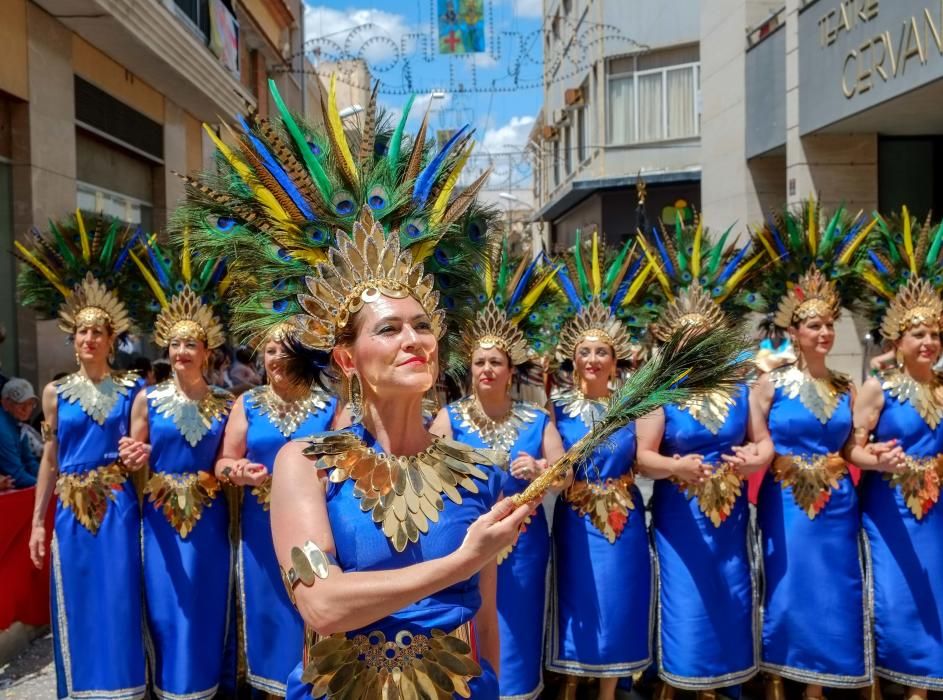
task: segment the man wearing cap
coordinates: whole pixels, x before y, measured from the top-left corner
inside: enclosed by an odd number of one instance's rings
[[[14,377],[7,381],[0,392],[0,402],[2,406],[0,413],[0,474],[12,478],[14,488],[25,488],[35,485],[39,464],[36,457],[26,442],[21,439],[20,422],[28,421],[36,407],[37,399],[32,386],[27,380]]]

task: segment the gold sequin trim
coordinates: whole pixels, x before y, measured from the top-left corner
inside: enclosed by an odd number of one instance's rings
[[[83,374],[76,372],[54,383],[57,394],[70,404],[78,403],[82,411],[98,424],[102,426],[121,397],[127,395],[139,379],[138,375],[132,372],[114,372],[106,376],[98,382],[93,382]]]
[[[269,384],[251,390],[247,397],[257,408],[279,431],[286,438],[290,437],[309,417],[327,409],[332,396],[320,387],[312,386],[310,392],[302,398],[292,401],[285,401],[279,397]]]
[[[586,427],[591,427],[602,419],[608,407],[608,402],[604,400],[590,399],[586,397],[577,388],[555,389],[551,392],[550,399],[554,404],[560,406],[567,417],[579,417]]]
[[[152,390],[149,399],[157,414],[170,418],[190,446],[195,447],[211,428],[214,420],[221,420],[228,414],[234,398],[229,392],[212,386],[201,400],[192,400],[180,392],[175,382],[171,379],[161,383]]]
[[[456,694],[464,698],[471,698],[470,680],[481,675],[481,668],[472,655],[471,626],[467,623],[449,634],[433,629],[429,635],[399,631],[391,641],[379,630],[349,638],[342,634],[336,634],[319,640],[311,635],[306,646],[302,682],[312,684],[311,697],[316,698],[333,698],[448,699]]]
[[[729,516],[742,492],[742,477],[729,464],[724,464],[712,472],[711,476],[703,482],[699,483],[684,482],[672,477],[679,490],[686,494],[687,499],[696,498],[700,509],[711,521],[715,527],[719,527]]]
[[[628,473],[616,478],[608,478],[604,482],[576,481],[564,491],[564,498],[580,516],[589,516],[593,525],[612,543],[621,535],[629,516],[629,511],[635,509],[631,488],[634,483],[634,474]]]
[[[211,472],[201,471],[195,473],[177,474],[157,472],[148,480],[143,493],[148,496],[155,507],[161,510],[168,521],[178,532],[182,538],[186,538],[202,515],[204,509],[216,496],[220,489],[219,482]]]
[[[484,411],[476,397],[470,396],[455,402],[454,409],[461,422],[460,429],[477,433],[485,443],[495,450],[510,451],[520,432],[525,426],[534,422],[543,411],[539,408],[521,401],[514,401],[507,415],[497,420],[491,419]]]
[[[714,391],[703,397],[694,397],[682,403],[678,407],[687,412],[699,423],[715,436],[719,432],[726,422],[730,409],[735,403],[732,391]]]
[[[775,387],[782,389],[788,398],[797,398],[823,425],[829,421],[838,405],[842,395],[850,391],[851,379],[845,375],[830,370],[828,378],[813,378],[800,369],[797,365],[793,364],[776,369],[769,373],[770,379]]]
[[[458,486],[470,493],[479,493],[477,481],[488,482],[488,474],[479,466],[505,468],[508,454],[492,450],[476,449],[450,439],[436,438],[426,450],[411,456],[396,456],[376,452],[353,433],[342,431],[325,433],[308,439],[304,454],[316,460],[317,469],[330,470],[329,480],[339,484],[349,479],[355,482],[354,494],[360,501],[361,511],[371,513],[373,521],[379,524],[396,551],[403,552],[409,542],[418,542],[420,533],[429,532],[429,521],[436,522],[444,508],[443,494],[456,504],[463,503]]]
[[[839,480],[847,474],[847,463],[837,452],[810,458],[788,455],[777,455],[771,467],[776,480],[783,488],[792,487],[793,497],[796,503],[810,519],[814,519],[829,501],[832,489],[839,488]]]
[[[906,505],[918,520],[922,519],[938,502],[940,493],[940,483],[943,476],[943,455],[938,455],[934,457],[922,458],[905,457],[905,465],[903,469],[897,472],[884,472],[884,477],[892,488],[899,488]]]
[[[109,502],[115,500],[114,492],[122,490],[127,477],[121,465],[117,462],[79,474],[60,474],[56,482],[56,492],[63,507],[70,509],[79,523],[93,534],[97,534],[106,514]]]
[[[889,370],[882,375],[882,388],[901,403],[910,402],[923,420],[931,429],[935,429],[943,417],[943,383],[935,373],[932,383],[922,383],[918,382],[905,373],[897,370]]]
[[[271,491],[272,483],[272,475],[269,473],[260,485],[254,486],[251,490],[251,494],[256,497],[258,503],[262,506],[264,511],[270,510]]]

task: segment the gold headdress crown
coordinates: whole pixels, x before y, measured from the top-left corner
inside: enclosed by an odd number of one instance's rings
[[[663,342],[668,340],[677,329],[708,328],[716,328],[722,326],[726,323],[726,318],[720,307],[700,285],[696,280],[685,289],[678,292],[673,300],[666,305],[658,323],[654,324],[652,328],[653,333],[658,340]]]
[[[939,328],[943,311],[943,301],[930,282],[913,276],[905,285],[901,287],[890,301],[881,323],[881,333],[884,338],[894,341],[910,328],[925,324]]]
[[[118,299],[117,295],[100,282],[89,272],[81,282],[75,286],[59,309],[59,328],[67,333],[72,334],[82,327],[100,324],[110,327],[115,335],[120,335],[130,330],[131,322],[125,305]]]
[[[518,365],[527,361],[531,355],[525,335],[517,323],[508,318],[504,311],[499,308],[492,298],[476,316],[473,322],[466,327],[462,337],[464,353],[469,358],[477,347],[488,349],[497,347],[509,356],[511,364]]]
[[[351,315],[382,295],[394,298],[414,297],[431,318],[436,336],[441,338],[445,328],[445,312],[438,308],[439,293],[435,290],[433,276],[425,274],[423,264],[414,262],[410,250],[401,250],[398,232],[387,236],[381,224],[375,220],[369,207],[364,206],[350,236],[339,229],[336,233],[336,246],[329,249],[327,262],[316,264],[315,275],[306,276],[305,283],[310,294],[299,294],[299,301],[307,314],[295,318],[300,325],[299,340],[310,348],[328,350],[334,346],[338,333],[348,325]]]
[[[154,326],[154,341],[158,346],[167,347],[173,339],[195,339],[204,341],[208,348],[217,348],[225,343],[225,332],[221,323],[214,313],[212,307],[202,302],[197,294],[187,284],[181,292],[173,297],[157,316]]]
[[[558,360],[572,360],[577,346],[585,340],[605,342],[612,347],[617,360],[626,360],[632,358],[633,344],[625,326],[608,308],[597,299],[593,299],[580,310],[572,319],[565,323],[561,330],[558,348]]]
[[[841,299],[834,283],[828,280],[820,270],[812,267],[806,274],[802,275],[780,300],[774,318],[774,324],[783,329],[813,317],[830,315],[834,321],[839,317],[841,309]]]

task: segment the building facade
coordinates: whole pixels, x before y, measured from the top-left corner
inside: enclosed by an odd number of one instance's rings
[[[4,60],[0,62],[0,247],[10,252],[14,237],[76,210],[101,211],[148,230],[160,231],[184,190],[178,175],[211,166],[214,148],[201,126],[231,119],[252,106],[265,116],[271,109],[266,81],[273,77],[290,108],[304,112],[309,101],[304,67],[301,0],[0,0],[0,42],[4,47]],[[7,340],[0,348],[3,371],[23,375],[42,385],[56,373],[74,368],[72,351],[52,322],[40,322],[15,302],[15,260],[8,254],[0,257],[0,323],[7,329]]]
[[[635,231],[636,181],[639,175],[647,182],[649,216],[673,215],[677,205],[689,214],[700,206],[701,160],[699,86],[701,81],[700,20],[702,3],[694,0],[544,0],[544,103],[530,139],[535,161],[534,187],[538,210],[536,217],[546,223],[552,249],[571,245],[577,229],[600,231],[611,243],[623,240]]]

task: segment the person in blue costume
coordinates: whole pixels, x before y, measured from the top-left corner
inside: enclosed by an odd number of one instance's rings
[[[175,700],[182,697],[194,700],[213,698],[225,680],[226,645],[233,626],[230,619],[233,562],[229,534],[229,510],[213,468],[233,398],[230,393],[208,384],[205,377],[214,349],[225,343],[225,330],[213,307],[224,264],[213,262],[202,285],[203,275],[189,273],[196,265],[181,265],[178,285],[172,264],[160,269],[162,262],[188,260],[190,251],[173,248],[166,252],[149,242],[145,245],[153,265],[149,270],[136,255],[144,280],[156,284],[152,290],[161,309],[153,323],[155,344],[168,350],[173,377],[141,393],[134,401],[130,436],[121,440],[122,460],[136,466],[149,465],[150,473],[144,492],[142,541],[145,606],[153,694],[160,699]]]
[[[243,633],[242,640],[246,679],[250,686],[271,696],[285,696],[288,675],[300,661],[304,638],[303,622],[291,602],[282,583],[272,542],[270,515],[271,472],[278,452],[287,442],[330,429],[338,407],[337,399],[318,384],[316,367],[311,354],[293,340],[293,326],[278,326],[260,346],[266,383],[242,395],[235,401],[226,426],[222,447],[216,463],[216,475],[243,487],[240,519],[236,585]]]
[[[126,473],[135,467],[119,460],[119,441],[129,430],[132,403],[144,383],[135,373],[114,371],[109,365],[117,341],[132,328],[126,304],[130,288],[125,270],[127,251],[137,236],[121,223],[76,212],[75,219],[51,224],[50,233],[34,232],[35,246],[16,245],[20,257],[27,263],[18,282],[22,301],[47,318],[60,317],[59,327],[71,336],[79,367],[75,372],[46,386],[42,395],[45,443],[37,484],[30,547],[32,562],[40,569],[46,554],[45,518],[54,490],[57,498],[51,553],[51,611],[58,698],[123,699],[144,698],[147,690],[141,599],[140,512],[137,495]]]
[[[703,698],[714,698],[717,690],[739,685],[753,677],[758,670],[756,617],[758,582],[754,580],[749,505],[741,480],[765,466],[755,449],[747,385],[741,384],[732,391],[718,391],[704,398],[658,409],[637,423],[638,471],[655,480],[651,507],[658,585],[656,642],[658,673],[663,682],[658,695],[662,699],[672,698],[676,688],[695,691]],[[679,219],[671,235],[656,227],[638,241],[655,267],[666,300],[651,333],[657,341],[666,343],[675,329],[726,327],[749,312],[757,299],[752,283],[766,253],[762,248],[725,246],[725,240],[714,240],[701,225],[684,226]]]
[[[938,502],[943,468],[943,381],[934,368],[940,357],[941,302],[938,261],[941,233],[914,223],[905,207],[899,227],[879,220],[879,237],[872,245],[874,257],[862,266],[862,276],[885,303],[874,305],[872,319],[882,338],[893,343],[897,366],[865,380],[854,406],[855,441],[848,458],[864,470],[860,490],[863,525],[871,561],[876,676],[906,686],[905,699],[926,699],[928,690],[943,691],[943,580],[938,572],[943,571],[943,510]],[[912,238],[914,245],[906,247],[905,240]]]
[[[599,699],[613,700],[619,678],[644,670],[652,661],[651,641],[654,618],[652,565],[642,497],[634,482],[636,440],[634,423],[618,430],[585,464],[578,466],[553,513],[553,551],[546,668],[567,675],[565,696],[575,698],[579,677],[599,677]],[[573,363],[573,388],[554,390],[549,397],[555,423],[567,450],[577,443],[604,414],[617,372],[617,363],[633,357],[630,323],[643,327],[646,321],[634,310],[651,269],[627,242],[605,269],[601,263],[606,257],[595,232],[588,260],[579,237],[557,278],[568,300],[556,349],[558,361]],[[568,270],[576,270],[575,282]]]
[[[552,267],[543,265],[539,259],[522,259],[514,271],[509,264],[507,239],[489,260],[482,274],[481,308],[463,333],[463,353],[470,366],[472,394],[453,403],[441,410],[430,431],[472,446],[506,451],[511,459],[509,471],[497,473],[501,491],[506,496],[520,493],[534,478],[563,455],[561,438],[547,412],[541,407],[510,397],[515,368],[537,358],[546,302],[541,300],[556,273]],[[549,524],[543,506],[539,505],[512,550],[498,554],[497,603],[501,656],[499,686],[502,700],[538,698],[543,688],[543,654],[547,572],[550,552]],[[507,280],[507,287],[500,286],[500,280]]]
[[[869,229],[864,218],[851,219],[838,209],[826,225],[819,207],[811,199],[798,211],[788,211],[769,220],[755,235],[773,257],[774,263],[765,269],[763,293],[773,325],[788,336],[797,360],[759,375],[750,395],[751,413],[761,417],[755,437],[765,463],[771,463],[758,494],[757,514],[764,580],[761,668],[769,673],[767,696],[782,698],[784,677],[805,684],[805,698],[822,698],[823,687],[866,688],[873,683],[873,664],[868,601],[860,543],[860,518],[858,497],[842,452],[852,435],[851,409],[855,390],[849,377],[829,369],[826,362],[835,340],[835,325],[842,307],[852,307],[863,295],[851,271]]]

